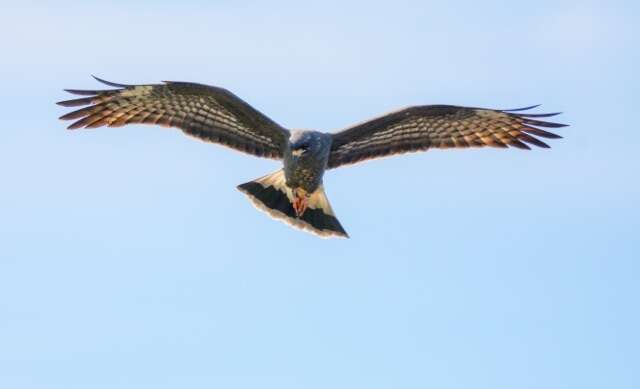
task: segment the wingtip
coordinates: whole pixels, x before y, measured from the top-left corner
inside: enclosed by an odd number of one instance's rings
[[[100,78],[92,74],[91,76],[97,81],[106,85],[119,88],[125,88],[129,86],[131,85],[129,85],[111,82]]]
[[[553,112],[551,113],[512,113],[510,114],[525,118],[543,118],[556,116],[562,114],[562,112]]]
[[[515,112],[524,111],[537,108],[541,106],[541,104],[535,104],[537,105],[533,105],[525,107],[512,109],[505,109],[501,111],[505,112]]]
[[[56,104],[65,107],[73,107],[85,105],[92,104],[93,102],[94,97],[87,97],[89,98],[84,98],[68,100],[60,101],[56,102]]]
[[[63,91],[64,91],[71,94],[85,96],[93,96],[97,95],[102,91],[94,90],[87,90],[69,89],[63,89]]]

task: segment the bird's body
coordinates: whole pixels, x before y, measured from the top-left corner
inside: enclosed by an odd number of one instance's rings
[[[330,134],[306,130],[296,130],[292,132],[284,152],[284,169],[287,186],[292,188],[301,189],[308,193],[313,193],[322,183],[322,178],[328,162],[332,140]]]
[[[332,139],[330,134],[327,134],[316,131],[300,130],[294,130],[291,135],[284,150],[284,173],[286,186],[291,189],[294,198],[293,203],[293,207],[297,217],[303,216],[308,206],[308,200],[318,189],[322,183],[322,180],[328,161]]]
[[[88,106],[62,116],[61,119],[77,119],[68,129],[99,127],[103,126],[116,127],[131,123],[147,123],[180,128],[187,134],[205,141],[221,144],[257,156],[283,160],[283,169],[237,187],[246,194],[255,206],[265,211],[273,217],[321,236],[348,236],[336,217],[324,192],[323,181],[325,170],[373,158],[434,148],[460,148],[489,146],[505,148],[510,147],[529,149],[527,144],[549,148],[536,137],[555,138],[560,137],[538,127],[561,127],[565,125],[538,120],[555,114],[533,114],[521,112],[534,107],[511,110],[496,110],[445,105],[416,106],[397,111],[359,124],[337,133],[285,129],[227,90],[200,84],[177,82],[153,85],[129,85],[117,84],[98,79],[105,84],[118,88],[111,90],[66,90],[71,93],[89,97],[59,102],[63,106]]]

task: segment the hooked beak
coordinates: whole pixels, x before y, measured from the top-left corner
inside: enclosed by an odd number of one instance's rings
[[[307,150],[303,149],[295,149],[293,150],[292,150],[291,154],[296,157],[299,157]]]

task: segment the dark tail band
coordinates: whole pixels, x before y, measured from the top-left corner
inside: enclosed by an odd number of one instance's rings
[[[297,217],[293,206],[293,194],[291,190],[285,183],[284,174],[282,170],[238,186],[239,190],[244,193],[257,208],[265,212],[275,219],[281,220],[288,224],[323,237],[349,237],[334,214],[322,187],[318,188],[309,198],[307,208],[302,216]]]

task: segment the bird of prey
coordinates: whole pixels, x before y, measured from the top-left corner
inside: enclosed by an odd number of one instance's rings
[[[335,133],[301,130],[291,130],[284,128],[226,89],[194,83],[166,81],[162,84],[128,85],[96,79],[114,89],[105,90],[83,90],[67,89],[66,91],[83,97],[57,103],[65,107],[88,106],[60,116],[64,120],[76,120],[67,128],[71,129],[121,126],[134,123],[145,123],[178,128],[187,134],[207,142],[217,143],[255,156],[283,160],[283,169],[238,186],[254,205],[274,218],[323,237],[349,237],[336,217],[324,192],[323,177],[326,170],[370,159],[397,154],[439,148],[495,147],[529,149],[529,145],[548,148],[539,138],[561,138],[541,128],[558,128],[566,125],[540,120],[559,113],[529,113],[534,106],[510,110],[499,110],[447,105],[429,105],[408,107],[364,122]]]

